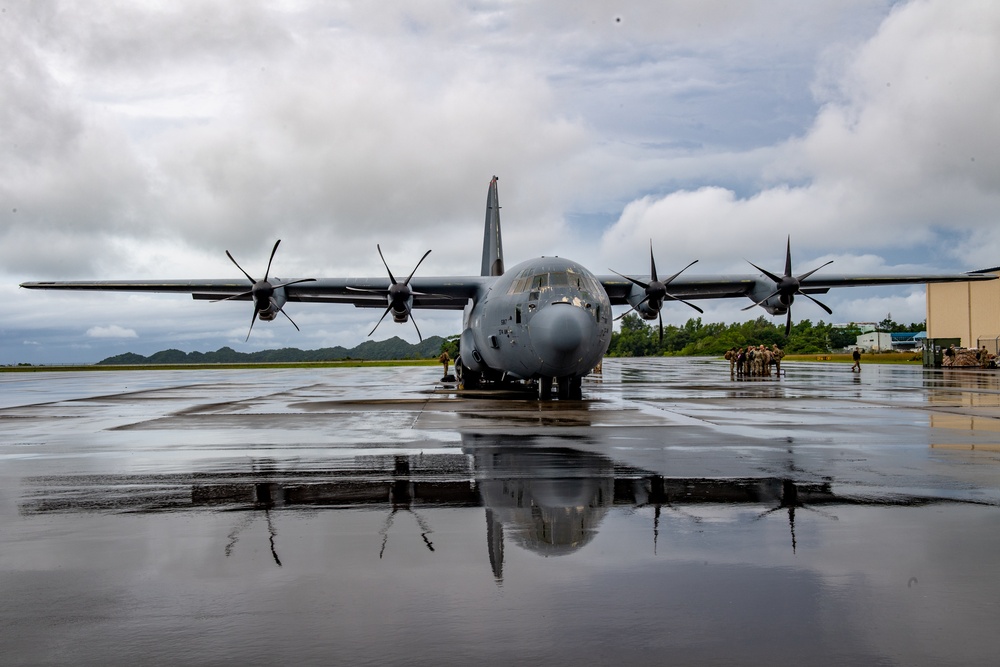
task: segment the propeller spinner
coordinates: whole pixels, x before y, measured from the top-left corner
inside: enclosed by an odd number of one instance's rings
[[[692,303],[674,296],[667,292],[666,286],[684,271],[699,260],[694,260],[682,269],[663,281],[658,280],[652,246],[650,241],[650,282],[646,283],[609,269],[617,275],[644,289],[645,297],[627,311],[613,319],[618,320],[631,312],[636,311],[644,304],[652,311],[657,313],[659,324],[659,339],[662,344],[663,336],[662,313],[663,300],[672,300],[682,302],[701,313],[705,312],[701,308]]]
[[[769,278],[775,283],[775,290],[759,301],[742,309],[744,311],[763,304],[775,296],[779,296],[782,304],[786,306],[787,313],[785,335],[789,336],[791,325],[791,306],[796,295],[802,295],[814,302],[832,316],[832,310],[826,305],[801,290],[801,282],[820,269],[830,264],[833,259],[797,277],[792,274],[792,267],[790,249],[790,235],[786,243],[786,258],[784,276],[779,276],[764,269],[748,261],[753,266]]]
[[[239,265],[227,249],[226,254],[251,283],[251,289],[245,292],[218,300],[223,301],[234,300],[251,296],[254,303],[254,310],[246,340],[248,340],[253,327],[257,319],[272,320],[278,312],[282,314],[300,331],[299,327],[285,311],[274,297],[276,290],[295,284],[315,281],[314,278],[301,279],[272,284],[268,279],[272,262],[281,239],[275,242],[272,249],[263,280],[256,280]]]

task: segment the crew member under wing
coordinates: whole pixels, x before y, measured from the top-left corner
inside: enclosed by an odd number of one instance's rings
[[[254,279],[227,253],[246,278],[200,280],[26,282],[21,287],[37,289],[191,293],[195,299],[253,301],[250,331],[257,320],[271,321],[280,313],[295,325],[284,309],[288,302],[340,303],[384,309],[376,327],[390,314],[396,323],[411,321],[414,308],[463,310],[463,325],[456,368],[463,388],[478,386],[481,382],[538,381],[541,397],[549,398],[555,381],[560,399],[580,396],[581,379],[595,368],[609,347],[612,329],[612,305],[626,305],[647,320],[658,319],[662,338],[662,309],[666,301],[678,301],[701,312],[693,300],[744,297],[773,315],[786,315],[786,334],[791,322],[791,306],[796,296],[803,296],[831,314],[831,310],[813,296],[837,287],[956,282],[996,279],[994,274],[981,272],[929,275],[834,275],[818,272],[824,265],[798,275],[792,272],[790,241],[786,246],[786,263],[781,275],[753,265],[760,274],[701,276],[680,276],[692,264],[661,280],[650,248],[650,275],[631,278],[622,274],[596,275],[579,263],[558,257],[529,259],[508,269],[504,265],[496,176],[489,183],[481,271],[479,276],[421,277],[414,275],[425,254],[405,280],[398,280],[383,259],[389,278],[270,279],[271,263],[280,241],[275,243],[263,279]]]

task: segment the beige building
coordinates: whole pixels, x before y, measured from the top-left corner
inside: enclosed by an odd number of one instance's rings
[[[926,292],[927,306],[927,338],[960,338],[962,347],[977,347],[983,345],[995,353],[1000,342],[1000,280],[978,282],[928,284]]]

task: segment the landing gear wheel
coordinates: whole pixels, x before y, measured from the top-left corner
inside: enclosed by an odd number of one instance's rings
[[[552,390],[553,378],[547,377],[540,377],[538,380],[539,400],[550,400],[552,396]]]
[[[455,361],[455,373],[457,380],[458,389],[462,390],[467,389],[475,389],[479,387],[480,381],[480,373],[471,370],[464,366],[460,355]]]
[[[564,400],[580,400],[582,397],[582,378],[577,376],[566,376],[558,378],[558,398]]]

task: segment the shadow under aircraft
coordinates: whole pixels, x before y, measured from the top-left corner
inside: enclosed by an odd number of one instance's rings
[[[376,509],[386,511],[379,556],[385,555],[393,522],[402,512],[414,515],[426,550],[434,551],[432,514],[439,509],[481,507],[485,509],[487,554],[495,582],[503,582],[505,547],[509,543],[547,558],[578,552],[593,540],[610,510],[652,508],[651,542],[656,551],[663,512],[673,512],[697,523],[699,507],[756,509],[754,521],[782,511],[788,515],[791,550],[796,550],[795,511],[815,511],[835,520],[828,509],[843,506],[921,505],[970,501],[899,494],[876,497],[835,494],[833,481],[807,482],[788,477],[734,478],[672,478],[618,463],[603,455],[572,448],[573,438],[528,438],[494,434],[463,434],[461,452],[367,455],[339,461],[338,466],[305,471],[277,467],[263,458],[250,469],[235,469],[187,474],[135,475],[64,475],[24,479],[26,492],[19,504],[21,515],[88,512],[148,513],[209,510],[233,512],[239,516],[224,550],[229,557],[245,529],[259,517],[267,523],[270,553],[276,565],[281,566],[276,513],[301,509],[339,510]]]

